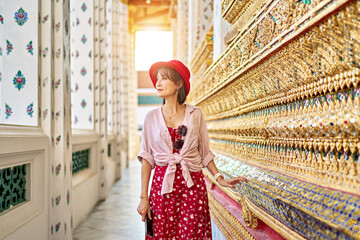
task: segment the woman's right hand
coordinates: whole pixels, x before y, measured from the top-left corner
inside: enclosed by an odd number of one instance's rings
[[[150,203],[148,198],[147,197],[145,198],[141,198],[140,202],[137,209],[138,213],[142,216],[142,220],[144,223],[145,219],[146,214],[148,214],[149,219],[153,219],[152,218],[150,210]]]

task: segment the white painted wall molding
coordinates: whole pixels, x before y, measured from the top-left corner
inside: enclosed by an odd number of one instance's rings
[[[46,136],[30,138],[17,137],[11,136],[6,139],[6,141],[2,141],[0,148],[0,169],[26,164],[26,202],[21,203],[5,211],[0,214],[0,239],[26,239],[27,234],[23,234],[28,230],[33,230],[32,236],[36,239],[43,240],[48,239],[48,230],[50,226],[49,221],[49,208],[50,204],[49,197],[49,191],[50,187],[49,180],[49,166],[48,162],[49,154],[48,138]]]

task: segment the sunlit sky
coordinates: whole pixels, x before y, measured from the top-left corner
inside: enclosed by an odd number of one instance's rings
[[[172,44],[173,44],[172,33],[171,31],[136,31],[135,48],[135,69],[138,71],[148,70],[153,63],[159,61],[168,61],[172,59],[173,55],[173,51]]]

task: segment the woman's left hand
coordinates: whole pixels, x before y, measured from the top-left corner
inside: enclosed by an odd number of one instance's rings
[[[225,180],[222,176],[219,176],[217,182],[218,180],[218,182],[221,186],[226,187],[235,188],[235,184],[240,184],[241,186],[241,181],[246,181],[248,180],[244,177],[238,177],[230,179]]]

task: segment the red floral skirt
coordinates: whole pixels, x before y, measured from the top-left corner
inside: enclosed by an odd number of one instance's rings
[[[209,210],[207,192],[203,174],[202,171],[198,172],[190,172],[194,185],[190,188],[188,188],[182,174],[182,167],[178,163],[173,186],[174,190],[170,193],[161,196],[161,191],[163,179],[166,171],[167,166],[156,166],[150,193],[150,203],[153,215],[153,224],[154,236],[152,237],[145,236],[145,239],[168,240],[168,239],[175,240],[181,239],[192,240],[211,240],[212,238],[210,215]]]

